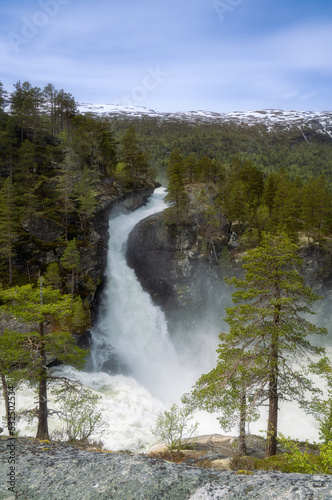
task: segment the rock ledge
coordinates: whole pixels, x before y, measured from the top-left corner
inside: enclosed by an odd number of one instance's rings
[[[134,456],[115,453],[105,453],[82,450],[68,445],[43,442],[33,439],[20,438],[15,440],[2,437],[0,441],[0,454],[2,464],[0,470],[0,499],[55,500],[69,499],[84,500],[139,500],[184,500],[227,499],[231,500],[270,499],[332,499],[332,476],[256,472],[251,475],[240,475],[234,472],[211,469],[202,469],[185,465],[178,465],[158,459],[145,457],[140,455]],[[15,494],[8,490],[7,476],[9,471],[8,457],[9,443],[14,447],[16,460],[15,467]]]

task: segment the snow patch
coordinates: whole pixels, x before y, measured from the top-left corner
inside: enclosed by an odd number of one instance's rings
[[[320,133],[325,133],[332,138],[332,111],[323,112],[273,109],[238,111],[221,113],[210,111],[198,110],[194,111],[170,113],[166,112],[157,112],[146,107],[129,105],[105,104],[96,104],[82,103],[78,105],[78,111],[83,114],[90,113],[101,116],[136,117],[154,117],[164,121],[178,120],[195,123],[210,122],[222,123],[229,122],[251,126],[256,125],[264,125],[269,131],[278,128],[282,128],[287,129],[294,126],[301,127],[305,126],[311,128]]]

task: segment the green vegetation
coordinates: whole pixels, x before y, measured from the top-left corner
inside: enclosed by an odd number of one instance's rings
[[[326,445],[332,442],[332,362],[327,358],[325,357],[320,359],[317,363],[312,363],[311,368],[314,373],[322,376],[326,383],[327,394],[327,398],[323,399],[318,395],[313,395],[312,399],[305,406],[306,410],[312,413],[319,423],[319,436],[321,441]]]
[[[0,310],[1,315],[8,315],[21,321],[26,324],[26,329],[22,332],[6,329],[0,336],[0,364],[4,393],[6,400],[6,380],[9,379],[13,384],[26,380],[37,386],[38,394],[38,420],[37,439],[49,439],[48,426],[48,403],[47,392],[49,382],[56,380],[47,367],[48,361],[52,358],[79,368],[83,366],[86,352],[77,346],[71,333],[76,331],[77,323],[82,324],[83,318],[79,316],[82,311],[81,300],[77,297],[74,302],[71,296],[61,294],[59,290],[55,290],[49,286],[44,286],[41,278],[39,287],[32,285],[8,288],[0,291],[0,299],[3,304]]]
[[[231,278],[228,283],[242,289],[233,294],[235,306],[227,310],[228,333],[221,333],[217,367],[199,379],[190,398],[185,399],[189,405],[221,412],[220,421],[224,428],[239,423],[240,453],[245,454],[245,423],[256,418],[258,406],[265,402],[269,404],[267,457],[276,453],[278,400],[287,398],[298,399],[320,422],[320,438],[325,442],[318,458],[309,458],[319,470],[330,471],[332,414],[331,367],[324,357],[312,369],[327,379],[328,397],[322,400],[303,371],[294,369],[293,361],[311,353],[322,354],[323,350],[310,344],[307,336],[327,333],[315,327],[303,317],[318,298],[304,283],[299,273],[298,241],[314,244],[332,257],[332,143],[330,138],[311,129],[267,130],[263,125],[245,126],[228,123],[189,123],[178,120],[162,121],[158,118],[110,118],[79,114],[73,96],[48,84],[43,90],[26,82],[17,82],[10,97],[11,111],[4,111],[8,96],[0,81],[0,281],[6,288],[1,288],[1,314],[15,316],[28,326],[22,332],[7,330],[0,335],[0,374],[5,394],[8,378],[14,385],[25,379],[38,387],[39,421],[37,437],[48,438],[47,384],[53,380],[46,364],[51,357],[81,367],[84,356],[74,343],[72,334],[82,332],[89,324],[89,295],[96,285],[82,268],[80,250],[92,245],[93,221],[99,202],[155,185],[155,177],[168,185],[167,199],[171,205],[165,212],[165,224],[177,231],[187,224],[192,225],[216,264],[230,261],[222,231],[237,233],[239,246],[236,251],[249,251],[243,259],[246,276],[242,279]],[[92,394],[68,393],[67,435],[72,440],[82,439],[101,421],[90,411],[96,401]],[[158,417],[157,432],[173,450],[181,445],[190,413],[173,405],[170,410]],[[306,454],[300,457],[298,448],[288,443],[290,449],[287,466],[305,470]],[[81,401],[85,401],[83,423],[74,411]],[[311,402],[306,402],[303,394],[310,390]],[[42,259],[46,251],[51,253],[50,259]],[[43,230],[47,238],[38,237]],[[38,278],[45,275],[45,283]]]
[[[220,334],[217,366],[209,373],[201,376],[195,386],[191,396],[187,396],[183,399],[192,406],[212,412],[217,411],[223,413],[220,419],[222,427],[231,427],[236,418],[239,423],[240,454],[246,454],[245,441],[245,423],[257,417],[257,408],[267,401],[269,409],[267,428],[266,458],[275,455],[277,447],[278,413],[278,404],[280,400],[304,401],[309,390],[312,397],[317,391],[310,379],[306,378],[302,362],[310,354],[322,354],[324,349],[311,344],[309,339],[316,335],[326,335],[328,330],[316,327],[304,317],[313,313],[310,307],[320,298],[308,287],[304,286],[304,281],[299,272],[301,261],[297,253],[297,248],[285,234],[276,235],[264,234],[261,246],[249,251],[243,258],[244,279],[225,279],[228,283],[240,289],[232,294],[235,305],[226,309],[227,316],[225,320],[230,326],[229,332]],[[294,367],[296,361],[300,368]]]
[[[159,439],[160,439],[167,444],[168,450],[179,450],[184,449],[188,440],[192,437],[194,437],[198,427],[198,422],[190,425],[189,423],[192,418],[191,412],[188,407],[180,407],[175,404],[173,404],[168,411],[166,410],[158,416],[155,427],[153,430],[154,435]]]
[[[332,442],[324,445],[310,445],[307,443],[300,443],[280,435],[278,441],[280,453],[271,457],[264,459],[259,459],[247,456],[237,456],[232,459],[231,468],[240,472],[259,470],[274,471],[276,470],[287,473],[320,474],[332,474]]]
[[[10,96],[11,112],[4,112],[4,106],[7,95],[1,83],[0,88],[0,186],[1,193],[0,212],[0,241],[1,245],[0,278],[3,283],[20,284],[37,279],[40,272],[45,274],[46,268],[30,255],[44,249],[47,241],[54,248],[61,248],[63,241],[76,239],[78,247],[89,244],[89,238],[93,228],[91,221],[96,211],[98,200],[103,197],[115,197],[146,186],[153,187],[155,174],[144,151],[140,145],[134,129],[128,125],[126,134],[121,142],[116,140],[111,121],[107,118],[97,118],[90,114],[79,115],[73,96],[49,84],[43,89],[33,86],[28,82],[17,82]],[[54,236],[45,235],[50,240],[37,240],[42,227],[57,227]],[[32,236],[29,227],[37,227],[34,245],[38,248],[26,255],[23,248],[31,244]],[[62,281],[65,281],[65,268],[58,259]],[[123,164],[125,175],[118,175]],[[77,290],[84,298],[84,289]]]
[[[61,438],[73,443],[78,443],[82,444],[86,443],[93,433],[105,432],[108,426],[103,419],[99,404],[102,396],[95,394],[90,390],[83,387],[78,384],[71,383],[57,387],[52,391],[56,397],[55,402],[58,409],[54,411],[61,419],[64,424],[64,428],[54,435],[60,434]]]
[[[166,224],[187,224],[198,209],[202,215],[199,226],[199,233],[211,242],[218,240],[222,221],[225,216],[231,228],[240,237],[240,250],[256,246],[261,240],[263,232],[277,233],[281,230],[285,232],[295,241],[301,237],[311,241],[315,241],[328,247],[332,231],[332,195],[324,175],[309,179],[305,184],[301,178],[292,179],[284,168],[267,176],[250,161],[244,161],[234,158],[231,165],[225,166],[212,161],[206,161],[204,170],[196,168],[194,176],[192,170],[187,178],[186,166],[189,159],[181,156],[179,150],[175,149],[170,156],[167,174],[169,185],[168,198],[174,205],[166,210]]]

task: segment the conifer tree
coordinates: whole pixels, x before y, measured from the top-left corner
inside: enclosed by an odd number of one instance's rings
[[[18,380],[26,379],[38,385],[38,427],[36,437],[40,439],[49,439],[48,424],[48,403],[47,390],[48,382],[59,378],[52,375],[47,367],[49,356],[54,357],[60,361],[78,367],[83,367],[86,352],[78,348],[72,335],[73,327],[72,319],[75,309],[75,303],[81,300],[76,298],[73,305],[71,295],[61,295],[60,291],[44,285],[40,279],[40,286],[28,285],[0,290],[0,297],[3,304],[0,309],[1,314],[9,314],[29,325],[28,333],[20,333],[6,330],[0,337],[1,356],[8,361],[3,368],[6,375],[10,377],[14,377]],[[33,328],[37,323],[38,329]]]
[[[188,199],[184,186],[183,173],[184,163],[183,158],[180,153],[179,149],[175,149],[171,154],[169,160],[169,164],[167,172],[168,182],[168,193],[165,198],[166,200],[174,203],[174,206],[166,210],[171,215],[171,219],[175,218],[175,223],[179,224],[183,218],[187,207]]]
[[[310,402],[305,405],[305,409],[309,412],[314,414],[319,424],[319,436],[322,441],[327,444],[332,442],[332,362],[326,357],[320,359],[319,362],[312,363],[311,368],[314,373],[322,376],[326,383],[326,396],[323,400],[319,395],[314,396]]]
[[[48,110],[49,114],[50,128],[50,132],[53,137],[55,134],[55,110],[57,94],[58,93],[53,84],[50,83],[45,86],[43,92]]]
[[[302,216],[304,220],[304,225],[308,236],[313,236],[320,240],[321,236],[329,230],[330,226],[330,220],[332,216],[332,195],[328,189],[325,176],[320,176],[316,178],[311,178],[303,189]]]
[[[14,253],[14,248],[13,244],[17,233],[18,225],[18,209],[15,203],[14,187],[9,176],[5,181],[0,191],[0,253],[4,259],[8,262],[8,268],[9,284],[12,284],[13,272],[12,260]]]
[[[61,281],[60,268],[58,263],[56,262],[52,262],[47,268],[46,274],[45,275],[46,283],[53,287],[55,289],[60,289],[61,287]]]
[[[122,151],[121,156],[125,166],[129,178],[135,185],[137,182],[140,178],[146,178],[149,172],[149,168],[146,156],[139,146],[138,141],[134,127],[130,127],[123,138],[121,142],[122,146]]]
[[[72,211],[74,207],[73,203],[73,199],[75,183],[75,162],[72,152],[67,152],[65,159],[59,166],[60,167],[58,176],[56,177],[57,183],[57,193],[59,201],[60,201],[61,209],[64,215],[65,233],[65,240],[68,241],[68,233],[69,215]]]
[[[5,99],[7,95],[7,93],[4,89],[3,84],[0,80],[0,111],[3,111],[5,103]]]
[[[184,163],[184,175],[190,184],[192,183],[195,178],[197,168],[197,164],[196,159],[193,154],[190,154],[189,156],[185,158]]]
[[[229,332],[220,335],[221,343],[218,349],[219,355],[216,369],[201,378],[196,385],[194,395],[206,408],[221,410],[226,416],[231,404],[240,414],[245,395],[251,405],[250,412],[266,399],[269,407],[266,454],[267,458],[275,454],[278,425],[278,404],[280,400],[296,400],[303,402],[306,391],[315,392],[312,382],[306,377],[304,369],[297,368],[295,363],[300,364],[311,354],[321,354],[325,350],[311,344],[309,339],[313,335],[327,335],[326,329],[317,327],[306,319],[306,315],[312,314],[311,305],[320,298],[305,284],[299,272],[301,261],[297,254],[297,247],[290,240],[284,232],[277,236],[264,233],[261,245],[253,250],[248,251],[244,258],[245,277],[241,279],[233,278],[225,281],[241,289],[233,293],[233,300],[236,305],[226,309],[227,314],[226,321],[230,327]],[[228,397],[222,392],[226,389]]]
[[[67,246],[61,259],[61,263],[64,268],[65,269],[71,272],[71,296],[73,301],[76,276],[80,268],[80,255],[76,243],[76,238],[75,238],[69,242]]]
[[[275,174],[270,174],[266,180],[265,182],[263,194],[263,201],[268,208],[269,210],[270,217],[271,219],[272,215],[274,204],[274,199],[276,191],[276,184],[277,182]]]
[[[81,226],[83,230],[83,238],[85,241],[87,230],[88,220],[92,217],[96,210],[97,203],[96,200],[95,191],[93,187],[93,181],[91,177],[90,173],[87,167],[85,167],[82,173],[81,178],[79,182],[75,187],[75,192],[78,199],[78,209],[77,209],[81,222]]]

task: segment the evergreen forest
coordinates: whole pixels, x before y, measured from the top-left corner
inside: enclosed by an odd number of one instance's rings
[[[232,123],[194,123],[177,120],[162,120],[158,118],[101,117],[77,113],[77,103],[72,95],[49,84],[43,90],[27,82],[17,82],[10,94],[0,85],[0,184],[1,194],[0,217],[1,263],[0,276],[5,283],[21,284],[47,270],[38,268],[38,262],[23,263],[14,257],[27,242],[27,234],[24,228],[35,213],[56,223],[58,241],[62,239],[64,247],[75,238],[76,245],[89,245],[90,223],[103,196],[118,196],[120,192],[142,189],[157,180],[169,187],[168,199],[175,205],[169,211],[168,224],[193,223],[192,213],[198,210],[205,215],[198,230],[209,240],[217,242],[222,216],[226,217],[239,237],[243,248],[255,246],[259,243],[262,231],[285,230],[295,241],[300,237],[307,237],[323,246],[330,253],[330,235],[332,231],[332,142],[330,136],[296,127],[268,131],[263,125],[243,126]],[[69,267],[59,266],[63,274],[70,271]]]

